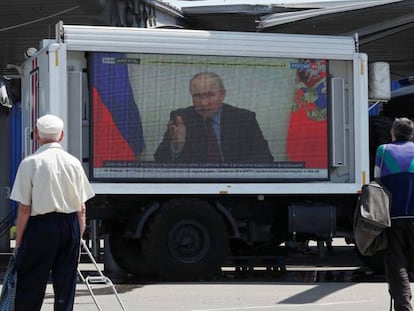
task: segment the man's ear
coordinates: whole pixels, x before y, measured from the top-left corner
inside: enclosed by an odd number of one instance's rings
[[[58,141],[59,142],[61,142],[63,139],[64,135],[64,131],[62,130],[60,137]]]
[[[395,135],[393,129],[391,129],[390,132],[392,140],[393,141],[395,141],[396,140]]]
[[[34,140],[39,141],[40,139],[37,127],[35,127],[33,134],[34,135],[33,138]]]
[[[226,89],[222,89],[221,92],[221,101],[223,101],[226,95]]]

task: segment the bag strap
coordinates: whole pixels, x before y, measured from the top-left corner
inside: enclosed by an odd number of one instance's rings
[[[380,167],[379,166],[380,170],[380,173],[378,177],[379,179],[382,175],[382,171],[384,160],[385,153],[386,147],[386,145],[384,145],[384,146],[381,158]]]

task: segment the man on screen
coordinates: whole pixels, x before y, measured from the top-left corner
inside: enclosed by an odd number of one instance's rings
[[[220,76],[212,72],[199,72],[191,79],[189,87],[193,102],[193,106],[176,110],[171,112],[167,130],[161,143],[154,154],[155,161],[164,162],[207,162],[264,163],[274,161],[267,142],[264,138],[255,116],[255,113],[248,110],[239,108],[223,103],[227,91]]]

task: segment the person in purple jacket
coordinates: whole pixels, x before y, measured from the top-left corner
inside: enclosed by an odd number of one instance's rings
[[[390,210],[391,222],[391,227],[386,229],[388,241],[388,246],[384,253],[385,271],[391,297],[394,301],[394,309],[397,311],[412,311],[413,309],[410,301],[412,297],[408,272],[409,268],[413,266],[414,260],[414,144],[413,140],[414,128],[413,121],[407,118],[397,118],[393,123],[391,131],[392,143],[381,145],[377,148],[375,164],[374,177],[379,178],[382,183],[392,194],[392,201]]]

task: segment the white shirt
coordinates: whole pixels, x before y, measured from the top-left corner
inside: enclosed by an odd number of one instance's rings
[[[83,203],[95,195],[79,160],[65,151],[63,149],[59,143],[50,143],[43,145],[33,154],[23,159],[19,167],[10,197],[10,198],[23,204],[31,206],[31,216],[49,213],[52,212],[71,213],[79,211]]]

